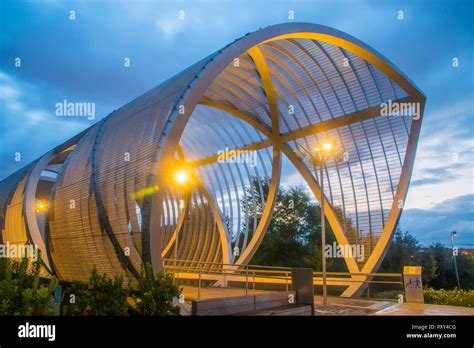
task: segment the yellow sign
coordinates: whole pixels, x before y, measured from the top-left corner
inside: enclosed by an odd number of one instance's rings
[[[409,275],[421,275],[422,271],[420,266],[404,266],[404,270],[403,273]]]

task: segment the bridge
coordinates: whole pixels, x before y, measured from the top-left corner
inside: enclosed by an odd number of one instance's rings
[[[416,85],[380,53],[354,37],[329,27],[307,23],[285,23],[261,29],[232,42],[118,109],[67,141],[57,146],[0,182],[0,226],[2,243],[36,245],[41,252],[42,271],[63,281],[87,280],[94,266],[101,273],[122,276],[125,281],[136,281],[143,263],[151,263],[155,271],[172,270],[178,280],[250,287],[266,285],[290,287],[289,269],[249,266],[278,210],[279,191],[287,164],[307,186],[329,225],[348,273],[329,273],[329,287],[344,287],[343,297],[360,297],[372,281],[398,282],[399,278],[377,274],[399,220],[407,194],[423,117],[425,97]],[[332,156],[317,163],[311,155],[331,138],[342,156]],[[391,114],[386,107],[400,104],[413,107],[405,114]],[[348,251],[352,247],[363,248],[365,254],[360,259]],[[171,259],[193,260],[171,265],[165,260]],[[320,274],[314,273],[314,284],[321,284]],[[240,152],[250,157],[238,158]]]

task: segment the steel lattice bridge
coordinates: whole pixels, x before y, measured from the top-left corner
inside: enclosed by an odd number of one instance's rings
[[[326,216],[339,246],[364,244],[366,255],[362,261],[347,253],[343,255],[350,279],[342,296],[358,296],[383,259],[402,210],[414,162],[425,100],[421,91],[389,61],[370,47],[345,33],[323,26],[303,22],[271,26],[246,35],[205,58],[112,113],[84,131],[0,182],[2,243],[15,244],[28,243],[39,246],[45,271],[63,280],[87,280],[94,265],[102,273],[122,276],[133,281],[144,262],[151,262],[155,270],[163,270],[165,259],[179,259],[181,267],[194,263],[220,264],[237,273],[249,263],[262,241],[274,211],[284,157],[294,166],[319,202],[323,202]],[[345,160],[329,159],[323,172],[324,195],[321,191],[319,167],[297,150],[302,146],[307,148],[329,135],[349,154]],[[172,173],[185,165],[193,175],[192,185],[180,188],[169,181]],[[417,116],[383,112],[395,106],[411,105],[420,109]],[[253,154],[252,160],[236,161],[222,153]]]

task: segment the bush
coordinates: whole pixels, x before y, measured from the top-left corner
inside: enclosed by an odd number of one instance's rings
[[[451,290],[446,290],[442,289],[438,290],[431,288],[424,288],[424,295],[425,303],[444,305],[448,305],[470,307],[474,307],[474,290],[461,290],[457,289]]]
[[[452,290],[438,289],[428,287],[424,289],[424,301],[429,304],[448,305],[469,307],[474,308],[474,290],[460,290],[456,289]],[[402,290],[383,290],[385,291],[371,292],[372,298],[389,299],[398,299],[398,295],[404,291]]]
[[[65,299],[66,305],[64,309],[64,314],[83,315],[129,315],[129,309],[132,314],[143,315],[158,315],[162,316],[179,315],[179,307],[173,306],[173,299],[179,296],[180,292],[177,286],[174,285],[172,277],[161,272],[155,274],[150,264],[145,264],[142,268],[136,289],[132,289],[130,285],[124,286],[122,277],[107,278],[106,274],[100,276],[94,268],[88,282],[74,282],[67,289],[65,293]],[[75,302],[70,302],[72,298]]]
[[[0,258],[0,315],[52,315],[54,312],[54,302],[53,297],[54,291],[57,285],[57,281],[54,277],[50,282],[48,286],[41,285],[39,274],[41,270],[40,256],[38,260],[31,263],[28,258],[24,258],[20,261],[15,261],[5,258]]]
[[[164,316],[179,315],[180,311],[179,307],[173,305],[173,299],[180,295],[180,289],[174,284],[171,276],[162,272],[154,273],[151,264],[145,264],[142,268],[138,282],[138,287],[136,292],[134,292],[133,298],[136,304],[137,312],[142,315],[153,315]]]
[[[399,295],[404,293],[403,289],[392,289],[392,290],[372,291],[371,289],[370,296],[371,294],[370,298],[379,299],[398,300],[399,296]]]
[[[68,304],[73,304],[73,308],[72,313],[78,315],[94,315],[98,316],[107,315],[112,316],[117,315],[121,316],[128,315],[128,310],[127,299],[130,291],[129,287],[124,287],[122,277],[117,276],[113,278],[108,278],[106,274],[100,275],[94,267],[87,283],[76,281],[66,290],[66,300]]]
[[[130,302],[134,302],[136,308],[134,312],[140,315],[158,315],[162,316],[179,315],[179,307],[173,306],[173,300],[180,295],[180,291],[174,283],[171,276],[163,273],[154,273],[150,264],[143,265],[138,282],[137,289],[131,289],[130,285],[124,286],[123,277],[108,278],[106,274],[100,275],[94,267],[88,282],[75,282],[66,287],[64,301],[64,314],[87,315],[122,315],[129,315]],[[6,258],[0,258],[0,315],[54,315],[54,292],[58,282],[54,277],[47,286],[40,284],[41,261],[30,262],[26,257],[20,261],[16,261]]]

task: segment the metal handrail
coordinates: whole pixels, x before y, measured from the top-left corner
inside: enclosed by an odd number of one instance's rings
[[[250,269],[248,273],[243,271],[238,273],[231,272],[231,270],[224,270],[220,271],[214,270],[205,270],[204,273],[206,274],[221,275],[231,275],[241,277],[248,277],[250,270],[254,276],[258,276],[259,278],[276,279],[291,279],[288,272],[279,276],[258,275]],[[402,284],[402,282],[392,281],[383,281],[363,280],[359,280],[351,278],[331,278],[334,279],[338,279],[342,280],[346,282],[351,282],[358,283],[360,282],[378,284]],[[203,273],[203,269],[198,267],[187,267],[184,269],[179,266],[168,266],[166,267],[172,270],[175,270],[175,273],[195,273],[191,271],[197,271],[201,274]],[[321,277],[314,277],[314,279],[321,279]]]
[[[256,265],[238,265],[204,261],[200,261],[176,259],[164,259],[165,269],[169,270],[175,275],[181,273],[198,273],[198,300],[201,296],[202,278],[202,274],[217,275],[222,275],[225,287],[228,282],[226,276],[230,275],[245,278],[245,294],[248,295],[249,283],[249,277],[252,277],[253,289],[255,291],[256,278],[285,280],[285,288],[288,292],[291,282],[291,267],[268,266]],[[364,273],[342,272],[327,272],[327,276],[332,276],[332,280],[340,280],[349,283],[358,283],[394,285],[403,285],[402,280],[402,275],[399,273]],[[376,277],[395,278],[399,278],[401,281],[375,280],[372,279]],[[320,280],[323,272],[313,272],[313,280]],[[354,279],[354,276],[369,278],[361,280]],[[179,266],[177,263],[183,263]],[[175,263],[170,265],[169,263]]]
[[[236,269],[248,267],[258,268],[275,269],[290,270],[291,272],[291,267],[276,266],[254,265],[251,264],[245,265],[228,264],[222,263],[203,261],[186,260],[180,259],[173,259],[169,258],[171,259],[163,259],[164,262],[180,262],[204,264],[209,264],[221,266],[228,266],[233,268]]]
[[[173,259],[164,259],[164,261],[177,262],[181,262],[201,264],[209,264],[221,266],[221,269],[227,271],[234,273],[239,272],[245,272],[248,268],[262,273],[287,273],[289,270],[291,273],[291,268],[289,267],[267,266],[255,265],[237,265],[241,268],[226,268],[225,266],[234,266],[236,265],[212,262],[198,261],[189,260]],[[326,275],[343,276],[354,276],[377,277],[400,277],[403,276],[399,273],[372,273],[350,272],[327,272]],[[197,269],[199,266],[186,266],[188,265],[177,266],[165,265],[166,268],[173,267],[177,267],[191,269]],[[322,272],[313,272],[313,275],[322,275]],[[267,269],[256,269],[258,268],[269,268]]]
[[[180,262],[192,263],[205,264],[209,264],[221,266],[225,266],[240,267],[235,270],[241,269],[246,267],[259,268],[278,269],[283,270],[287,270],[291,271],[292,267],[277,266],[255,265],[250,264],[244,265],[227,264],[215,262],[201,261],[190,260],[178,259],[168,259],[163,259],[164,262],[175,262],[173,261]],[[372,276],[401,276],[401,273],[362,273],[356,272],[358,273],[350,272],[327,272],[327,274],[355,275]],[[315,274],[320,274],[323,272],[312,272]]]
[[[369,276],[376,277],[402,277],[402,273],[369,273],[349,272],[326,272],[327,275],[347,275],[351,276],[353,275],[360,276],[364,276],[371,277]],[[313,272],[313,275],[322,275],[322,272]]]
[[[252,270],[249,270],[249,272],[243,272],[237,273],[229,272],[232,270],[225,270],[221,271],[215,270],[204,270],[204,273],[202,268],[196,267],[191,267],[193,268],[188,267],[184,269],[182,267],[178,266],[166,266],[166,268],[173,270],[175,270],[175,273],[195,273],[193,272],[185,272],[188,271],[197,271],[197,273],[211,274],[220,275],[231,275],[245,277],[248,273],[252,273],[256,275]],[[288,277],[286,274],[284,275],[279,276],[275,276],[257,275],[261,278],[278,279],[284,279]]]

